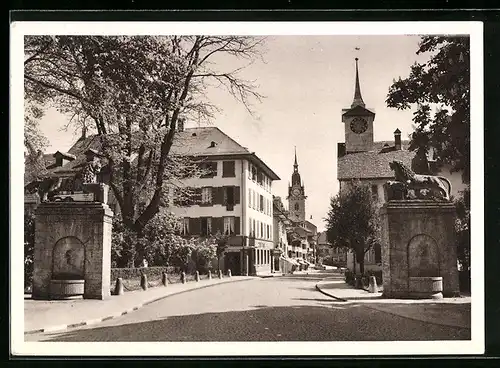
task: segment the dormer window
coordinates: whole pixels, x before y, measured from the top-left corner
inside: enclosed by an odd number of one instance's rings
[[[217,145],[218,144],[214,141],[211,141],[210,146],[210,148],[216,147]]]
[[[67,153],[65,153],[58,151],[52,156],[55,158],[55,165],[60,167],[65,165],[67,163],[72,161],[76,158],[74,155]]]
[[[85,151],[86,159],[87,162],[93,161],[96,156],[98,155],[98,151],[97,151],[93,149],[87,149],[89,150]]]

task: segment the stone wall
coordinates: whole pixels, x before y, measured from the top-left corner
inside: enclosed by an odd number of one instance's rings
[[[459,294],[456,246],[454,226],[455,216],[455,208],[453,204],[448,202],[420,201],[416,200],[412,201],[389,201],[381,208],[383,245],[382,252],[382,260],[384,295],[388,297],[404,297],[409,295],[409,276],[439,276],[443,278],[443,296],[454,296]]]
[[[84,298],[104,299],[110,295],[111,250],[112,212],[106,204],[94,202],[47,202],[39,205],[36,212],[33,284],[33,298],[49,298],[50,280],[58,276],[53,274],[54,268],[61,273],[65,274],[72,273],[76,275],[83,268],[83,276],[85,281]],[[80,264],[80,257],[80,242],[83,247],[83,265]]]

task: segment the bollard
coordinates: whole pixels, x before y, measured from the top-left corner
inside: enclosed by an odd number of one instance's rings
[[[357,289],[361,289],[363,288],[362,281],[361,277],[359,276],[355,276],[355,280],[354,278],[355,284],[355,288]]]
[[[181,274],[181,280],[182,284],[185,284],[186,282],[186,274],[187,273],[183,272]]]
[[[232,277],[231,270],[232,269],[228,269],[228,277]]]
[[[148,289],[147,276],[147,275],[143,273],[142,275],[141,273],[141,282],[140,280],[141,287],[143,290],[147,290]]]
[[[369,281],[369,290],[367,290],[371,293],[375,293],[378,292],[377,284],[375,276],[370,276]]]
[[[218,273],[218,278],[221,279],[223,278],[222,270],[219,270]]]
[[[123,295],[124,293],[124,289],[123,282],[122,278],[117,278],[115,286],[114,295]]]
[[[210,270],[208,272],[208,279],[211,280],[212,278],[212,274]]]
[[[200,276],[199,271],[196,271],[195,274],[195,281],[198,282],[200,281]]]
[[[168,273],[164,272],[162,274],[162,282],[163,286],[167,286],[168,284],[168,279],[167,274]]]

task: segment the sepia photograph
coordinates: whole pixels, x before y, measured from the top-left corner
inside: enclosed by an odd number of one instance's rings
[[[14,354],[37,355],[340,355],[471,354],[484,352],[483,208],[482,105],[482,24],[478,22],[308,22],[294,23],[220,22],[110,23],[14,22],[11,26],[11,195],[12,201],[11,280],[11,341]],[[25,248],[20,248],[22,225]]]

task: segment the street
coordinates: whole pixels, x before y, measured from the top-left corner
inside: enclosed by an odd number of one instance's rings
[[[416,305],[392,304],[387,311],[379,304],[376,309],[360,304],[342,304],[318,292],[315,288],[317,280],[298,277],[278,277],[230,283],[175,295],[145,306],[135,312],[98,324],[56,333],[25,335],[25,341],[120,341],[124,342],[147,341],[353,341],[438,340],[470,340],[470,328],[461,328],[429,323],[397,315],[398,309],[408,316],[408,309],[420,307]],[[425,307],[434,309],[434,313],[446,313],[449,307],[466,316],[470,313],[470,305],[431,305]]]

